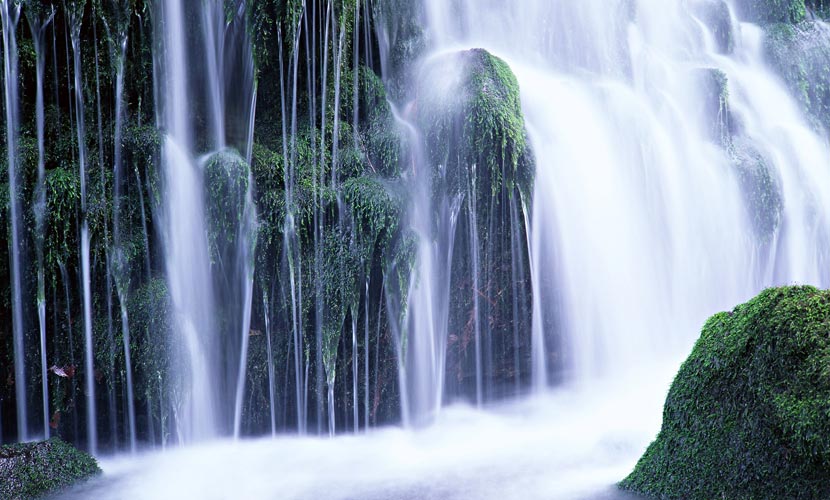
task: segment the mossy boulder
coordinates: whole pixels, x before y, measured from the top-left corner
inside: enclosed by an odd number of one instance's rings
[[[248,229],[253,208],[249,198],[250,175],[250,165],[233,149],[227,149],[214,153],[204,161],[205,199],[209,201],[207,208],[209,243],[212,258],[216,261],[228,246],[233,246],[240,236],[240,232]]]
[[[778,23],[797,23],[803,20],[807,17],[807,8],[804,0],[738,0],[737,6],[743,19],[752,22],[761,24]]]
[[[830,327],[830,292],[804,286],[767,289],[755,298],[729,312],[721,312],[709,319],[691,354],[682,366],[668,394],[664,409],[662,429],[630,475],[620,485],[625,489],[658,498],[742,499],[757,498],[830,498]]]
[[[454,211],[458,225],[454,228],[452,259],[449,265],[448,331],[452,332],[448,342],[446,360],[448,398],[497,397],[495,387],[519,386],[530,377],[516,368],[515,360],[528,355],[531,310],[528,254],[522,242],[527,241],[526,219],[521,215],[531,203],[535,166],[525,126],[518,81],[506,62],[481,49],[445,54],[428,60],[421,69],[413,113],[417,127],[423,134],[425,161],[414,163],[414,176],[430,177],[433,215],[433,236],[440,246]],[[473,342],[487,342],[487,347],[500,355],[477,360]],[[479,370],[487,374],[488,380],[480,380]],[[483,395],[477,392],[483,384]]]
[[[19,444],[0,447],[0,498],[9,499],[22,499],[39,497],[46,493],[61,489],[99,474],[101,471],[93,457],[77,449],[58,438],[53,438],[45,442]]]
[[[802,22],[795,26],[787,24],[776,24],[767,27],[764,45],[765,55],[770,65],[784,81],[806,114],[816,127],[830,128],[830,30],[825,23],[811,22]]]
[[[533,178],[533,164],[525,128],[518,82],[510,67],[501,59],[482,49],[474,49],[443,56],[429,63],[423,68],[418,87],[417,120],[420,129],[425,131],[427,154],[434,169],[443,166],[447,168],[446,175],[451,190],[463,191],[473,166],[478,168],[478,188],[494,195],[504,189],[511,191],[515,187],[526,196],[530,194]]]

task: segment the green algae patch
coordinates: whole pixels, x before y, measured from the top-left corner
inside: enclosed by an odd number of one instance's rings
[[[0,447],[0,499],[21,499],[36,498],[82,481],[101,473],[96,461],[93,457],[77,449],[58,438],[53,438],[47,441],[35,443],[25,443]]]
[[[830,327],[830,292],[808,287],[786,287],[765,290],[759,296],[729,312],[721,312],[708,320],[696,345],[674,380],[665,403],[662,429],[630,475],[619,484],[624,489],[657,498],[731,499],[758,498],[830,498]]]

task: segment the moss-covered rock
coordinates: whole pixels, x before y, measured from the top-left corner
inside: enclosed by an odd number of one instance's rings
[[[780,183],[770,163],[760,151],[751,144],[740,138],[731,143],[732,163],[735,167],[745,200],[758,241],[763,244],[769,243],[778,229],[782,218],[783,202]]]
[[[434,236],[448,229],[443,226],[455,210],[457,216],[449,278],[450,296],[448,321],[450,336],[447,354],[447,392],[450,396],[477,397],[477,368],[493,380],[484,381],[484,398],[495,394],[491,387],[519,385],[528,376],[515,368],[514,360],[524,358],[529,352],[522,346],[529,345],[530,317],[529,263],[526,250],[519,242],[527,241],[526,219],[520,215],[531,200],[535,165],[526,132],[518,81],[506,62],[480,48],[429,59],[421,70],[414,113],[418,127],[424,135],[426,161],[415,164],[414,176],[431,176]],[[473,342],[485,342],[496,352],[502,353],[498,358],[477,360]],[[423,163],[428,172],[416,171]]]
[[[250,168],[247,162],[235,151],[228,149],[213,154],[204,162],[205,191],[205,199],[209,201],[207,208],[209,243],[212,258],[216,260],[225,247],[236,243],[241,230],[245,230],[247,221],[252,215],[249,200]]]
[[[9,499],[22,499],[39,497],[46,493],[63,488],[96,475],[101,472],[94,458],[57,438],[53,438],[45,442],[11,445],[0,447],[0,498]]]
[[[805,0],[738,0],[737,5],[743,19],[748,21],[762,24],[773,23],[797,23],[805,19],[807,15],[807,9],[805,4]]]
[[[703,114],[705,132],[710,140],[724,147],[728,147],[731,140],[729,98],[728,79],[724,72],[716,68],[700,68],[693,70],[692,76],[700,89],[703,101],[700,109]]]
[[[825,24],[816,22],[804,22],[797,25],[777,24],[767,27],[765,42],[765,54],[771,66],[785,82],[807,116],[811,118],[815,126],[822,126],[826,129],[830,127],[830,30]]]
[[[630,476],[621,483],[622,488],[659,498],[830,498],[830,390],[830,292],[808,287],[788,287],[766,290],[757,297],[731,311],[717,314],[708,320],[692,353],[682,366],[668,394],[663,415],[663,427]]]
[[[532,187],[533,167],[525,130],[518,83],[514,74],[504,61],[482,49],[474,49],[445,56],[427,65],[420,79],[418,94],[417,120],[421,130],[425,131],[428,157],[434,167],[446,166],[448,183],[463,192],[471,166],[476,165],[479,170],[478,179],[480,188],[494,195],[504,189],[511,191],[515,187],[528,196]]]

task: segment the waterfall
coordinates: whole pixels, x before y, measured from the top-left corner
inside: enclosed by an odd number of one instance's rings
[[[725,53],[715,44],[713,31],[693,10],[704,0],[692,2],[586,0],[581,2],[539,0],[506,4],[489,0],[423,1],[432,54],[482,47],[507,61],[518,78],[527,128],[537,162],[535,186],[529,220],[534,303],[534,383],[540,386],[561,378],[579,386],[630,371],[644,362],[687,350],[707,315],[747,299],[764,287],[798,282],[828,287],[830,279],[826,264],[830,195],[826,167],[830,160],[827,141],[810,127],[781,83],[765,65],[760,29],[729,19],[738,39],[734,53]],[[759,208],[752,204],[740,162],[742,147],[756,152],[769,167],[775,191],[782,201],[781,214],[772,213],[773,225],[764,232],[751,221]],[[718,97],[708,82],[712,73],[722,72],[728,91],[728,110],[718,111]],[[447,268],[430,268],[427,248],[421,254],[421,288],[445,273]],[[742,128],[712,135],[713,124],[727,113]],[[413,310],[434,302],[436,294],[414,292]],[[436,328],[416,329],[412,341],[416,344],[442,326],[440,321]],[[561,346],[559,367],[544,363],[556,346]],[[715,116],[701,112],[701,105],[714,99]],[[555,313],[558,333],[546,326]],[[412,366],[413,376],[424,373]]]
[[[251,49],[245,24],[245,2],[235,2],[230,12],[222,1],[209,1],[199,10],[181,1],[165,2],[161,11],[165,59],[155,62],[164,76],[159,103],[162,108],[160,125],[167,133],[162,154],[165,174],[164,242],[167,277],[177,319],[177,331],[182,341],[183,387],[178,395],[180,439],[191,441],[226,434],[240,435],[253,295],[253,252],[256,233],[249,167],[252,154],[253,120],[256,97]],[[227,233],[218,218],[233,216],[228,209],[237,209],[234,234]],[[189,24],[196,22],[201,28],[201,36],[193,40],[186,36]],[[208,117],[207,124],[200,123],[192,117],[202,113]],[[195,57],[194,47],[204,55],[204,63]],[[202,93],[191,84],[195,81],[203,82]]]
[[[218,381],[211,367],[215,365],[211,350],[212,338],[215,334],[213,319],[214,308],[202,188],[202,174],[193,160],[190,152],[193,147],[192,130],[189,117],[191,98],[188,91],[188,54],[185,35],[187,31],[182,0],[173,0],[162,4],[160,15],[162,19],[164,58],[157,66],[164,71],[162,86],[163,95],[159,103],[162,107],[160,124],[167,132],[162,153],[165,188],[165,227],[163,231],[166,272],[175,313],[176,333],[182,337],[183,349],[179,376],[184,386],[178,400],[180,420],[177,425],[186,425],[178,439],[197,440],[212,437],[218,432],[214,391]]]

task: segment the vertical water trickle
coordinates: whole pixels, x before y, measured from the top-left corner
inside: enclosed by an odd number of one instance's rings
[[[18,184],[19,165],[18,154],[19,113],[18,86],[18,61],[16,31],[21,9],[20,4],[11,0],[0,0],[0,17],[2,25],[4,53],[7,162],[9,186],[9,214],[11,239],[9,245],[12,297],[12,319],[14,351],[14,367],[18,436],[19,441],[29,440],[28,403],[26,368],[25,329],[23,318],[23,257],[21,253],[22,235],[20,231],[21,216],[20,198],[21,194]]]
[[[35,234],[37,265],[37,303],[40,339],[41,381],[44,439],[48,439],[50,435],[49,418],[50,420],[48,381],[48,366],[46,354],[46,301],[43,247],[44,239],[44,221],[46,208],[45,187],[45,160],[44,79],[46,59],[46,30],[53,20],[55,13],[54,5],[50,10],[40,9],[33,5],[29,5],[26,12],[32,37],[36,58],[36,121],[38,152],[37,184],[35,190],[34,214],[35,218]]]
[[[472,317],[474,333],[475,353],[475,386],[476,404],[480,407],[483,402],[483,378],[482,355],[481,314],[479,301],[480,287],[479,282],[480,278],[478,220],[477,200],[478,194],[476,183],[476,164],[472,164],[468,175],[467,192],[469,235],[469,247],[472,278]]]
[[[263,309],[263,316],[265,327],[268,369],[268,388],[270,419],[270,429],[272,438],[276,436],[276,388],[274,362],[272,344],[271,324],[269,302],[269,294],[267,290],[263,289],[262,293]]]
[[[110,40],[110,56],[114,64],[116,74],[115,89],[115,120],[113,150],[113,248],[111,252],[112,266],[121,314],[122,336],[124,355],[124,367],[126,383],[127,425],[130,450],[134,454],[137,449],[136,413],[133,386],[132,362],[128,310],[127,306],[130,283],[131,265],[123,248],[121,223],[122,201],[122,184],[127,181],[124,173],[122,140],[125,116],[124,103],[124,87],[126,56],[130,13],[129,6],[118,2],[111,3],[113,26],[105,24]],[[140,193],[142,222],[145,227],[143,193],[137,171],[135,171]],[[149,251],[145,228],[145,258],[149,260]],[[146,263],[147,270],[149,274],[149,263]]]
[[[370,296],[369,291],[369,277],[367,276],[365,285],[364,320],[365,324],[364,333],[364,416],[364,428],[368,433],[369,423],[369,384],[370,362],[369,350],[370,342],[369,313]],[[380,308],[380,299],[378,302],[378,308]],[[356,421],[356,428],[358,426]]]
[[[104,162],[104,150],[103,127],[99,59],[97,29],[97,21],[100,15],[97,10],[97,6],[93,4],[92,14],[93,18],[93,50],[95,62],[95,81],[98,151],[98,160],[102,194],[101,199],[105,199],[106,181]],[[115,345],[113,329],[112,298],[112,274],[111,270],[112,256],[110,247],[108,215],[105,212],[103,224],[104,241],[106,248],[105,263],[107,319],[108,371],[109,380],[115,381]],[[117,415],[115,401],[116,395],[114,390],[107,390],[108,404],[108,414],[113,448],[118,448]]]
[[[87,215],[87,190],[86,167],[87,156],[86,135],[84,116],[85,109],[83,92],[80,35],[86,0],[69,3],[68,10],[74,67],[76,128],[78,143],[78,162],[81,191],[81,214],[80,251],[85,344],[85,371],[86,412],[88,450],[93,454],[97,453],[97,422],[92,325],[92,303],[89,225]]]
[[[294,201],[295,169],[297,158],[296,140],[298,115],[298,85],[300,37],[303,20],[307,15],[305,5],[298,18],[292,18],[292,26],[296,26],[291,35],[291,58],[287,72],[291,80],[290,135],[288,131],[285,76],[283,55],[284,49],[281,28],[278,32],[280,80],[281,126],[286,205],[286,216],[284,234],[284,247],[287,258],[291,301],[291,318],[293,341],[293,349],[297,430],[301,435],[306,433],[306,404],[304,387],[306,386],[303,354],[304,350],[304,336],[302,280],[302,252],[294,221],[294,213],[296,209]]]

